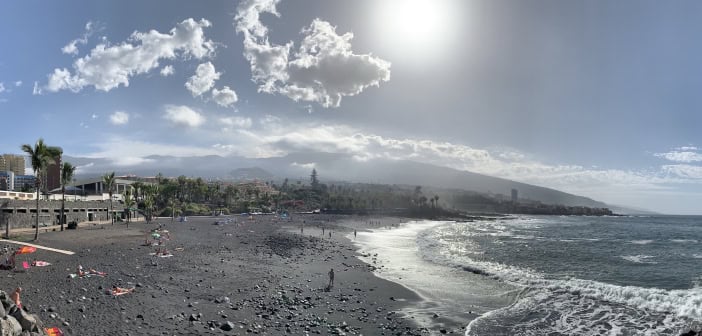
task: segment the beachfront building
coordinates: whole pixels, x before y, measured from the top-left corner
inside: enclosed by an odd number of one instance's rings
[[[21,155],[7,154],[3,154],[0,158],[0,171],[10,171],[17,175],[25,175],[25,157]]]
[[[48,191],[53,190],[57,188],[60,188],[61,184],[61,172],[62,158],[60,154],[59,154],[54,163],[49,165],[46,172],[46,177],[45,184],[43,184],[43,190]]]
[[[37,214],[36,201],[29,198],[19,198],[23,195],[31,197],[36,194],[30,193],[6,192],[0,190],[0,227],[4,228],[6,224],[13,228],[26,228],[33,227],[38,214],[39,217],[39,227],[60,224],[61,202],[55,201],[40,201],[40,210]],[[93,201],[89,202],[66,202],[64,215],[66,223],[74,221],[79,223],[87,221],[104,221],[108,220],[109,208],[109,202],[105,201]],[[124,211],[123,206],[118,202],[114,202],[115,213],[120,214]],[[16,194],[8,198],[4,198],[4,194]]]
[[[21,191],[30,192],[34,190],[36,182],[36,177],[32,175],[15,175],[14,180],[14,191]]]
[[[0,171],[0,190],[10,191],[14,191],[14,186],[15,176],[14,172],[10,171]]]
[[[109,193],[104,184],[102,177],[96,177],[76,181],[66,188],[66,200],[98,201],[103,200],[109,200]],[[136,179],[125,177],[116,177],[114,181],[113,197],[113,201],[119,201],[123,200],[122,194],[133,184],[138,181]],[[58,200],[62,198],[60,187],[50,191],[51,194],[50,199]],[[143,184],[152,184],[148,182],[140,182]]]

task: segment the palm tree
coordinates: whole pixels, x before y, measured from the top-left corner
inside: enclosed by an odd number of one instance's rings
[[[132,207],[135,203],[135,201],[132,197],[132,192],[131,188],[128,188],[128,189],[124,191],[124,203],[127,208],[127,229],[131,219]]]
[[[107,190],[109,194],[110,206],[110,211],[111,215],[110,216],[112,220],[112,225],[114,225],[114,217],[112,199],[114,188],[115,177],[115,173],[114,171],[110,173],[106,173],[103,177],[103,180],[104,186]]]
[[[23,144],[21,148],[30,158],[33,171],[36,178],[35,188],[36,190],[36,203],[35,234],[34,241],[38,240],[39,224],[39,217],[41,212],[39,208],[39,192],[41,185],[41,179],[40,177],[50,165],[56,162],[56,158],[60,156],[62,150],[58,147],[52,147],[45,144],[42,138],[37,140],[33,148],[30,144]]]
[[[65,214],[64,216],[65,210],[65,190],[66,186],[73,178],[76,168],[75,166],[68,162],[64,162],[61,168],[61,183],[62,199],[60,221],[60,230],[62,231],[64,230]]]

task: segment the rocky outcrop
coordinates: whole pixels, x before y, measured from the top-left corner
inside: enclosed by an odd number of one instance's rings
[[[0,303],[2,303],[2,307],[0,309],[0,336],[46,336],[38,316],[29,313],[23,309],[18,307],[10,298],[6,292],[0,290]]]

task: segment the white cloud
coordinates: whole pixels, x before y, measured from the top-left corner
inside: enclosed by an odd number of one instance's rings
[[[698,147],[694,146],[683,146],[676,148],[676,150],[681,151],[697,151],[698,149]]]
[[[314,163],[302,163],[294,162],[290,164],[292,165],[291,166],[308,170],[312,169],[316,167],[316,164]]]
[[[42,93],[42,89],[39,87],[38,82],[35,81],[33,86],[33,90],[32,94],[35,95],[41,95]]]
[[[174,74],[175,72],[174,67],[171,65],[165,65],[160,71],[161,76],[166,77]]]
[[[186,82],[185,86],[191,93],[194,97],[199,96],[208,91],[214,86],[214,82],[219,79],[221,74],[216,71],[214,65],[210,62],[199,64],[196,69],[196,73]]]
[[[20,87],[23,83],[22,81],[17,81],[14,83],[16,87]]]
[[[186,106],[165,105],[165,113],[163,118],[171,122],[176,125],[190,127],[197,127],[201,125],[206,121],[203,115],[197,112]]]
[[[223,117],[225,118],[220,118],[220,122],[225,125],[230,126],[232,126],[240,128],[251,128],[251,127],[253,123],[251,119],[250,118],[238,117]]]
[[[152,30],[146,33],[134,32],[127,41],[116,45],[104,43],[98,45],[87,55],[74,61],[73,66],[73,73],[67,69],[55,69],[53,73],[48,76],[48,82],[45,88],[50,91],[69,90],[77,93],[87,86],[94,86],[96,90],[109,91],[120,86],[129,86],[129,79],[136,75],[147,73],[159,66],[159,61],[163,59],[174,59],[179,56],[185,58],[193,57],[199,59],[210,56],[214,51],[214,43],[210,40],[205,40],[203,28],[211,26],[210,22],[204,19],[197,21],[191,18],[181,22],[167,34]]]
[[[0,93],[2,93],[2,92],[6,91],[6,87],[5,89],[3,82],[0,82]]]
[[[665,153],[659,153],[653,154],[657,157],[665,158],[667,160],[675,162],[684,162],[682,163],[698,162],[702,161],[702,154],[697,152],[691,151],[689,150],[696,150],[696,147],[682,147],[683,151],[676,150]]]
[[[98,115],[94,113],[91,115],[91,119],[93,119],[93,120],[98,118]]]
[[[272,45],[268,40],[268,30],[259,19],[261,13],[269,13],[280,16],[276,10],[277,0],[251,0],[240,2],[235,19],[237,31],[244,34],[244,55],[251,65],[252,78],[259,86],[259,91],[270,93],[280,93],[296,101],[307,101],[316,102],[325,107],[338,107],[343,96],[353,96],[359,94],[368,87],[375,86],[390,79],[390,63],[370,54],[357,54],[352,51],[351,41],[353,37],[352,33],[338,35],[335,27],[328,22],[316,19],[301,32],[304,37],[297,52],[291,55],[293,41],[283,45]]]
[[[85,31],[82,37],[75,39],[71,41],[61,49],[64,54],[77,55],[79,51],[77,45],[79,44],[83,45],[87,44],[89,38],[92,34],[101,29],[96,29],[96,25],[92,22],[88,21],[85,26]]]
[[[221,91],[215,88],[212,91],[212,99],[219,105],[225,107],[229,107],[238,101],[238,97],[235,91],[230,89],[228,86],[224,86]]]
[[[663,170],[671,175],[687,179],[702,180],[702,166],[697,166],[681,164],[679,165],[667,165],[663,166]]]
[[[128,123],[130,117],[128,113],[121,111],[117,111],[110,115],[110,122],[114,125],[124,125]]]
[[[97,149],[93,152],[78,154],[78,156],[90,158],[102,158],[109,159],[113,164],[121,166],[133,166],[154,161],[148,156],[155,155],[159,155],[181,157],[217,155],[218,151],[215,149],[207,147],[187,146],[183,146],[171,143],[155,143],[131,139],[130,137],[110,136],[105,140],[92,144]],[[93,167],[93,164],[88,164],[84,168]]]

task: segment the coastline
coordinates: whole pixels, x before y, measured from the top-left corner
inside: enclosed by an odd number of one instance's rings
[[[103,334],[107,333],[156,335],[171,334],[280,334],[284,333],[299,334],[393,334],[418,335],[430,332],[398,311],[421,300],[419,296],[402,285],[377,277],[369,265],[359,260],[351,241],[345,237],[349,224],[363,225],[364,216],[295,215],[294,220],[279,221],[270,216],[257,216],[253,221],[236,216],[236,223],[213,225],[217,218],[209,217],[192,218],[182,223],[160,218],[149,224],[134,221],[127,229],[123,223],[95,225],[72,230],[41,233],[39,244],[74,251],[75,255],[63,255],[41,250],[23,258],[51,262],[48,267],[34,267],[23,273],[6,272],[0,279],[0,287],[7,290],[19,286],[24,287],[23,302],[30,312],[37,313],[46,326],[58,326],[68,335]],[[149,256],[154,247],[142,246],[147,231],[157,227],[157,223],[165,224],[173,238],[166,245],[175,255],[169,259]],[[303,224],[310,227],[322,226],[333,229],[332,239],[294,234],[289,230]],[[68,278],[79,265],[108,273],[106,277]],[[113,286],[134,287],[136,292],[118,297],[107,296],[104,291]],[[331,291],[325,292],[328,268],[335,268],[335,285]]]

